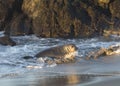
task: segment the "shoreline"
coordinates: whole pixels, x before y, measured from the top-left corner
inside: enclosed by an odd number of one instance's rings
[[[32,85],[37,86],[119,86],[120,84],[120,77],[118,76],[100,76],[88,75],[72,74],[66,74],[68,75],[64,74],[66,75],[62,74],[48,74],[47,76],[43,74],[45,73],[39,73],[33,72],[35,73],[31,73],[20,75],[21,76],[12,77],[0,78],[0,84],[3,86],[28,86]]]
[[[89,83],[85,83],[81,86],[120,86],[120,77],[111,77],[109,78],[101,78],[99,81],[98,79],[95,83],[94,81]]]

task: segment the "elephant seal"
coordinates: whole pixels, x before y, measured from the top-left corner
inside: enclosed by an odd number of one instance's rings
[[[38,61],[42,59],[40,58],[43,58],[45,63],[50,64],[54,63],[58,64],[67,63],[75,62],[75,57],[77,54],[77,52],[78,48],[73,44],[64,44],[66,45],[62,45],[54,47],[49,48],[42,51],[37,54],[33,57],[31,56],[26,56],[22,58],[27,59],[31,59],[29,58],[34,59],[32,58],[36,57]],[[51,57],[49,58],[45,59],[47,58],[45,57]]]
[[[63,45],[50,48],[40,52],[34,56],[38,58],[43,57],[50,57],[60,59],[64,59],[62,58],[66,59],[66,58],[70,59],[74,59],[76,55],[77,50],[78,48],[73,44],[67,44]]]

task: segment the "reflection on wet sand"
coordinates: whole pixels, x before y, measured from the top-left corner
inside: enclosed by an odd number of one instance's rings
[[[36,86],[62,86],[71,85],[75,85],[83,83],[88,82],[94,79],[95,76],[88,75],[84,75],[70,74],[71,75],[57,76],[47,77],[43,79],[38,80]]]

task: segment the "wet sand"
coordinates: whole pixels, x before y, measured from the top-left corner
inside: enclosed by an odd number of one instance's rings
[[[87,75],[73,74],[66,74],[68,75],[53,73],[49,74],[41,73],[39,76],[39,73],[32,74],[30,73],[31,74],[15,75],[6,75],[5,77],[1,78],[0,79],[0,85],[3,86],[120,86],[120,77],[118,78],[119,77],[115,78],[114,76],[106,76],[102,75],[104,76],[98,75],[89,75],[85,74]]]
[[[120,77],[112,77],[114,78],[110,78],[104,79],[104,78],[98,81],[91,83],[82,85],[85,86],[120,86]]]
[[[45,77],[43,76],[38,76],[34,77],[34,76],[23,77],[19,78],[21,77],[13,78],[6,78],[0,79],[0,84],[3,86],[73,86],[77,85],[79,86],[80,84],[89,82],[93,80],[94,80],[94,76],[79,75],[76,75],[73,74],[69,75],[64,75],[50,76]]]

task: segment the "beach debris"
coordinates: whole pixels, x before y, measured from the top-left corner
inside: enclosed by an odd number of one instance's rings
[[[106,56],[113,55],[120,54],[120,46],[118,45],[113,45],[107,48],[101,48],[98,50],[93,51],[88,53],[88,54],[85,58],[86,60],[93,59],[97,59],[101,56]]]

